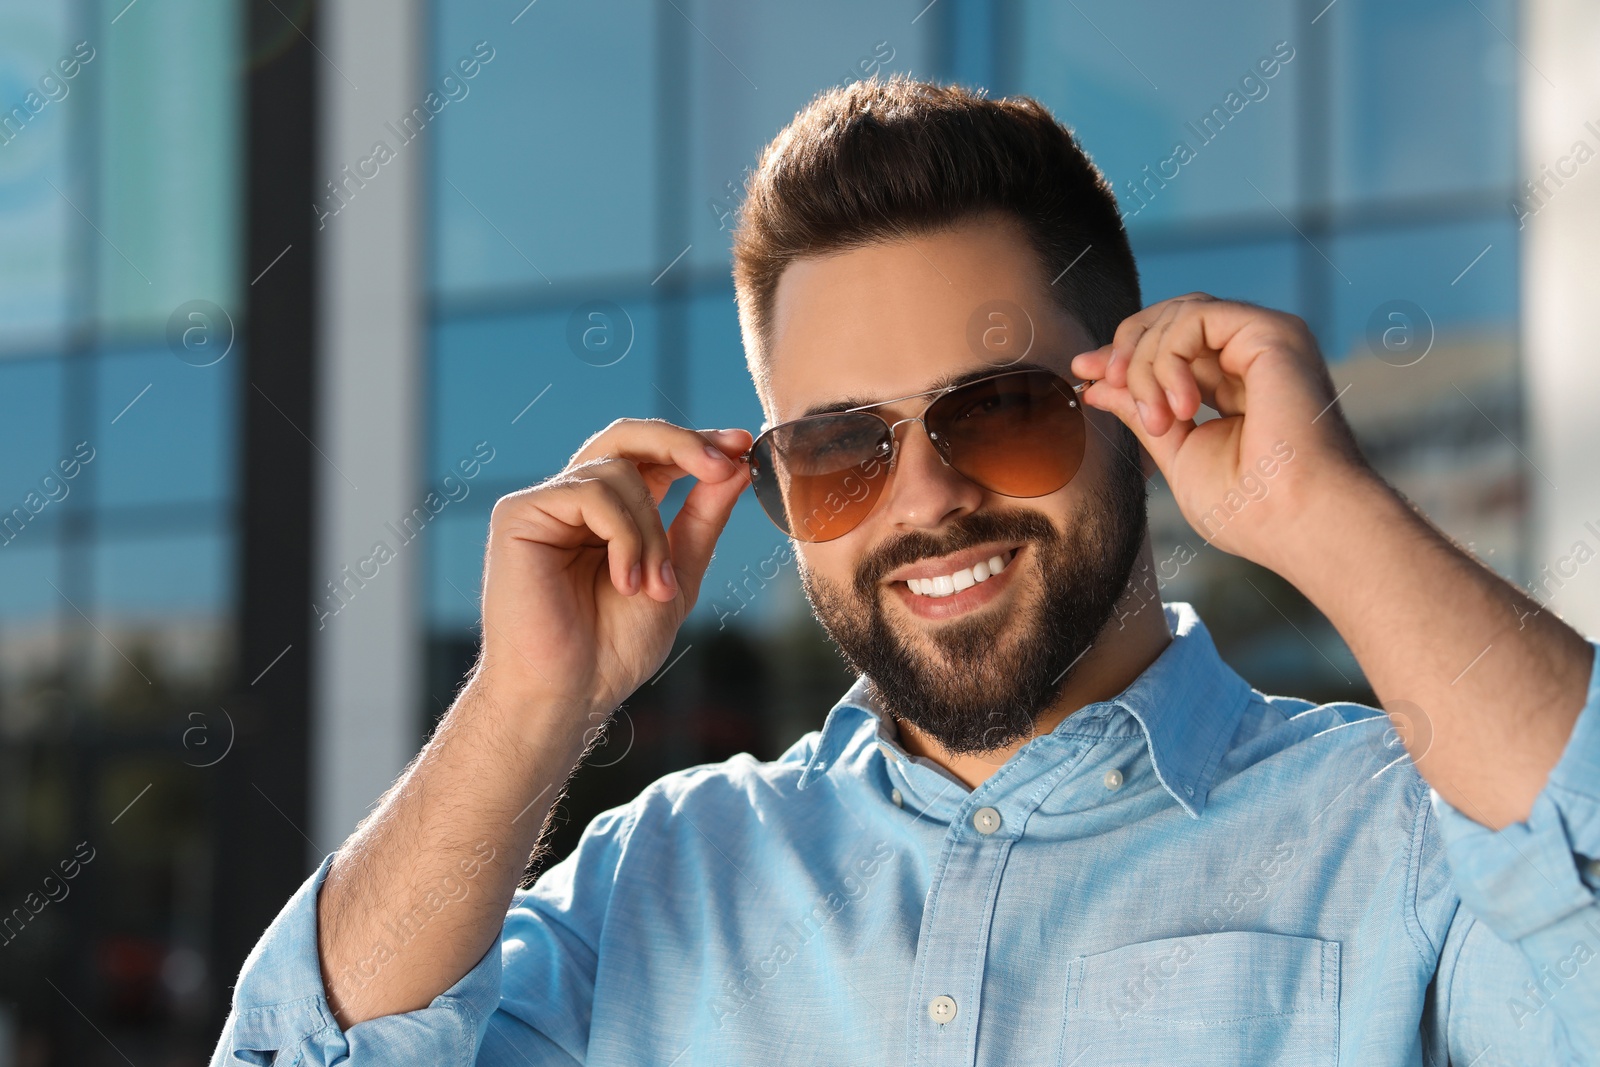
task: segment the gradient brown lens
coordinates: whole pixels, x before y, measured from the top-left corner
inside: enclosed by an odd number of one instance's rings
[[[865,413],[841,413],[803,419],[777,427],[762,436],[751,451],[752,483],[760,504],[780,529],[801,541],[822,542],[838,538],[856,527],[876,505],[887,479],[891,444],[887,425],[881,418]]]
[[[993,492],[1021,498],[1045,496],[1064,487],[1077,472],[1085,452],[1086,424],[1076,393],[1068,382],[1048,371],[1025,371],[981,381],[954,391],[935,401],[924,414],[924,423],[949,464],[966,477]]]
[[[1076,393],[1068,382],[1048,370],[1026,370],[974,382],[945,394],[928,407],[922,419],[937,450],[956,471],[984,488],[1008,497],[1037,497],[1058,491],[1074,477],[1084,456],[1086,425]],[[787,534],[805,542],[826,542],[852,531],[874,509],[887,482],[893,445],[887,421],[863,410],[808,417],[775,427],[758,437],[750,453],[752,484],[758,500],[773,522]]]

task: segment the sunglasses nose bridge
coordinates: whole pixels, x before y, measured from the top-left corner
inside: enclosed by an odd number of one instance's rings
[[[900,439],[897,428],[906,423],[916,423],[921,425],[936,453],[945,466],[950,467],[950,462],[944,440],[929,428],[923,417],[905,417],[888,424],[888,431],[891,447],[888,470],[893,471],[896,465],[900,448]]]

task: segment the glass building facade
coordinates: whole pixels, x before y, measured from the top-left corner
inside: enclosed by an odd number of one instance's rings
[[[763,145],[822,87],[895,71],[1037,97],[1078,134],[1124,205],[1148,303],[1196,289],[1296,312],[1315,330],[1364,445],[1385,474],[1451,533],[1518,583],[1530,580],[1524,402],[1519,385],[1518,85],[1532,77],[1510,0],[1173,3],[827,0],[803,6],[710,0],[435,1],[421,5],[417,85],[448,100],[415,138],[423,172],[416,219],[423,242],[418,496],[474,457],[493,456],[424,533],[417,599],[426,683],[409,710],[419,743],[450,701],[475,653],[483,536],[494,499],[556,473],[585,439],[618,417],[657,417],[696,428],[757,427],[763,418],[744,365],[731,287],[729,240],[744,177]],[[245,245],[250,195],[248,77],[289,49],[321,49],[311,3],[249,4],[229,0],[0,2],[0,1065],[203,1061],[240,958],[229,946],[226,847],[237,834],[218,793],[233,786],[285,817],[306,807],[304,767],[269,782],[216,762],[235,738],[234,699],[272,655],[239,656],[243,608],[246,403],[293,409],[244,373],[248,310],[271,272],[306,269]],[[820,719],[851,680],[808,613],[784,540],[746,493],[734,513],[695,608],[663,670],[632,698],[562,804],[553,856],[562,856],[588,819],[672,769],[745,751],[770,759]],[[1156,485],[1151,507],[1160,596],[1194,601],[1233,666],[1266,691],[1370,699],[1358,667],[1331,627],[1281,579],[1206,547]],[[310,488],[260,505],[289,512],[311,508]],[[345,75],[329,61],[316,70],[325,92]],[[297,882],[303,856],[282,859]]]
[[[1146,303],[1196,290],[1292,311],[1309,322],[1347,391],[1340,397],[1383,471],[1454,534],[1522,581],[1525,468],[1515,452],[1522,418],[1516,383],[1518,231],[1507,204],[1514,192],[1518,60],[1512,4],[1247,2],[1216,6],[1101,4],[918,2],[796,8],[717,2],[528,9],[509,27],[498,4],[435,3],[430,39],[434,79],[444,78],[477,41],[490,41],[497,55],[441,126],[426,180],[431,308],[428,343],[429,476],[437,480],[481,438],[495,442],[496,458],[480,494],[444,519],[429,552],[425,606],[431,670],[428,708],[440,714],[473,655],[483,532],[495,496],[555,474],[584,440],[618,416],[655,417],[698,428],[759,427],[762,416],[743,361],[728,264],[731,217],[760,148],[822,87],[896,70],[1036,97],[1073,129],[1117,190],[1138,259]],[[815,725],[848,681],[808,614],[781,535],[743,498],[723,536],[697,605],[661,675],[628,703],[596,765],[578,775],[562,841],[573,841],[598,802],[614,802],[669,768],[747,749],[768,757]],[[1358,667],[1332,627],[1284,581],[1208,547],[1182,520],[1157,479],[1151,501],[1160,596],[1195,601],[1235,665],[1268,691],[1371,699]],[[599,326],[597,352],[573,342],[574,317]]]
[[[0,939],[0,1063],[93,1063],[110,1050],[82,1021],[87,1014],[134,1057],[202,1041],[219,990],[207,963],[213,807],[204,741],[226,741],[220,697],[233,657],[237,351],[227,312],[239,299],[239,25],[233,4],[180,0],[124,13],[88,2],[30,3],[0,3],[0,519]],[[193,332],[179,359],[167,339],[170,320]]]

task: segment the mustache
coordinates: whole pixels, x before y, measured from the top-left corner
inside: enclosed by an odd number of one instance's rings
[[[891,571],[927,558],[948,555],[978,545],[995,541],[1048,542],[1059,539],[1060,533],[1047,517],[1035,510],[977,511],[956,521],[944,536],[937,537],[921,532],[907,533],[884,543],[858,566],[854,589],[861,598],[871,597],[884,577]]]

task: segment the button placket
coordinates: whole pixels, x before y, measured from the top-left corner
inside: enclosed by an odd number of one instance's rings
[[[910,1063],[918,1067],[971,1067],[976,1055],[977,1022],[981,1011],[993,916],[1001,888],[1001,872],[1021,821],[1008,825],[1007,818],[1025,821],[1025,813],[1003,814],[998,806],[991,804],[975,807],[951,821],[941,860],[929,885],[917,947],[917,966],[911,1010]]]
[[[913,1067],[971,1067],[976,1051],[976,1022],[979,1015],[993,914],[999,889],[1000,876],[1011,842],[1005,834],[995,838],[973,834],[969,818],[952,824],[947,832],[958,840],[948,840],[928,890],[919,937],[908,1043]]]

